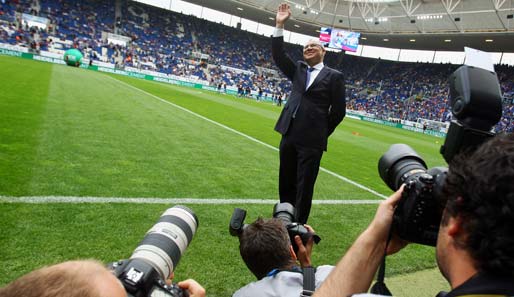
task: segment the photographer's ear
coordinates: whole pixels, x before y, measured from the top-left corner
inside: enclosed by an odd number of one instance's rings
[[[462,232],[462,221],[460,217],[450,217],[447,226],[447,233],[450,237],[454,238],[459,236]]]
[[[297,256],[292,245],[289,245],[289,249],[290,253],[292,259],[296,261],[297,260]]]

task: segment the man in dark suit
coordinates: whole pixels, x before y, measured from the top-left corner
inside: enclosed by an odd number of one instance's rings
[[[274,61],[280,69],[292,82],[292,91],[275,126],[275,130],[282,134],[280,149],[279,193],[281,202],[288,202],[295,206],[297,213],[297,222],[306,223],[308,218],[311,206],[314,186],[319,170],[320,162],[323,152],[327,150],[327,139],[344,117],[346,112],[345,99],[345,82],[342,73],[323,65],[325,50],[319,40],[314,39],[310,40],[305,44],[303,52],[304,61],[294,62],[284,51],[283,33],[284,24],[291,15],[289,4],[280,4],[276,17],[276,26],[272,41],[272,53]]]

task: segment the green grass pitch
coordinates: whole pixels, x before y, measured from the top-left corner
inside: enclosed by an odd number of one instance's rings
[[[0,56],[0,76],[2,80],[0,99],[0,197],[36,196],[176,198],[257,199],[278,200],[278,144],[281,137],[272,129],[281,109],[271,104],[210,92],[106,74],[75,68]],[[70,259],[93,258],[107,262],[129,257],[146,232],[170,204],[92,203],[49,203],[43,204],[9,203],[0,201],[0,284],[4,284],[25,273],[38,267]],[[205,286],[209,296],[229,296],[242,285],[254,280],[239,256],[237,239],[228,234],[228,223],[234,207],[242,207],[248,210],[247,223],[260,216],[271,217],[272,205],[252,204],[187,204],[198,216],[200,223],[196,237],[182,257],[175,274],[177,279],[194,278]],[[406,143],[413,147],[431,167],[445,164],[438,152],[443,139],[346,118],[329,139],[328,152],[323,156],[322,167],[384,195],[392,193],[378,176],[377,161],[392,143]],[[335,264],[373,217],[376,205],[357,204],[313,205],[309,222],[323,239],[312,255],[314,264]],[[325,172],[320,172],[314,194],[314,200],[377,200],[381,198]],[[388,260],[387,275],[399,275],[435,267],[434,249],[413,244]]]

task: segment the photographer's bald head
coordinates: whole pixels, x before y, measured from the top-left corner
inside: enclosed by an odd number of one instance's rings
[[[52,297],[56,296],[79,297],[127,297],[126,293],[122,285],[119,281],[104,265],[99,262],[91,260],[80,260],[78,261],[69,261],[35,270],[13,281],[0,289],[0,296],[5,297]]]

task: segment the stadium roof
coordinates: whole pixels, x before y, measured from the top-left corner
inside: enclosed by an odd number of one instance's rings
[[[465,46],[492,52],[514,52],[514,11],[513,0],[319,0],[287,0],[292,9],[292,20],[286,24],[286,30],[313,36],[318,34],[320,27],[333,27],[362,32],[361,44],[393,48],[432,50],[462,51]],[[274,18],[278,5],[285,0],[185,0],[192,3],[234,15],[274,27]]]

